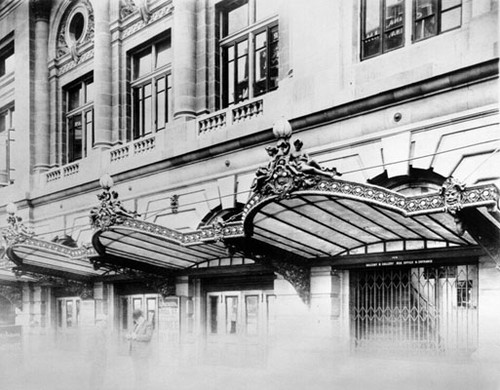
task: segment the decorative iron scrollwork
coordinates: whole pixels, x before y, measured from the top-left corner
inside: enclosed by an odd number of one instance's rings
[[[281,276],[293,286],[304,303],[310,304],[310,267],[291,253],[274,248],[266,247],[265,243],[256,244],[249,239],[243,240],[237,238],[224,241],[230,257],[237,253],[241,253],[243,256],[253,260],[257,263],[268,266]]]
[[[293,142],[295,151],[291,151],[291,147],[290,138],[292,133],[290,124],[284,120],[275,123],[273,128],[273,132],[278,140],[276,146],[270,146],[266,147],[266,151],[272,159],[266,167],[260,167],[257,171],[251,188],[254,193],[258,193],[265,196],[270,195],[276,195],[281,198],[285,198],[293,191],[310,189],[319,183],[322,178],[331,178],[342,175],[334,168],[329,168],[323,167],[308,155],[302,151],[303,142],[298,139]]]
[[[42,274],[35,272],[23,270],[21,267],[17,266],[12,268],[15,276],[19,278],[23,276],[27,276],[35,280],[36,284],[59,288],[63,289],[66,295],[71,296],[78,296],[84,299],[93,299],[93,286],[91,282],[67,279],[66,278]]]
[[[126,210],[122,205],[120,200],[118,200],[118,193],[111,189],[113,182],[111,177],[107,176],[104,181],[102,177],[100,181],[103,192],[97,195],[98,200],[100,202],[98,206],[91,209],[90,214],[90,222],[92,227],[103,231],[108,230],[110,226],[122,224],[128,218],[135,218],[141,215],[137,213],[138,212]]]

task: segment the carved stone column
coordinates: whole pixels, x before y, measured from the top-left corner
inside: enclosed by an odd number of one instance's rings
[[[196,88],[196,27],[195,0],[174,0],[174,20],[172,36],[173,58],[173,82],[174,104],[174,119],[195,117]]]
[[[50,137],[49,114],[49,93],[48,70],[48,50],[49,20],[51,5],[51,0],[36,0],[31,2],[35,23],[35,53],[34,76],[34,110],[35,114],[34,127],[35,162],[34,171],[41,172],[48,170],[50,166]]]
[[[112,144],[113,140],[112,123],[112,99],[111,44],[111,38],[109,18],[109,0],[99,0],[93,2],[95,22],[94,59],[94,78],[95,90],[94,94],[95,136],[95,147],[102,148],[109,148]]]

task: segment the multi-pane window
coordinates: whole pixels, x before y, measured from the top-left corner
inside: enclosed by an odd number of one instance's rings
[[[414,0],[410,3],[404,0],[361,0],[361,59],[367,59],[404,46],[405,42],[405,14],[413,15],[412,34],[412,41],[418,41],[460,27],[462,16],[462,0]],[[412,11],[408,8],[412,5]],[[408,9],[404,10],[407,4]]]
[[[14,42],[11,42],[0,49],[0,77],[1,77],[14,71],[15,67]]]
[[[413,29],[413,40],[416,41],[423,39],[457,28],[461,26],[462,12],[462,0],[414,0]]]
[[[131,85],[132,93],[132,138],[135,139],[163,129],[172,117],[172,93],[171,68],[172,52],[170,34],[167,37],[159,40],[132,55],[132,81]]]
[[[374,56],[404,46],[404,0],[363,0],[362,5],[362,51],[361,55],[362,59]]]
[[[64,89],[66,113],[65,115],[66,123],[66,153],[65,158],[68,163],[78,160],[87,156],[94,143],[94,115],[93,111],[94,89],[93,79],[91,76],[82,79],[72,84]]]
[[[11,133],[14,128],[14,107],[8,107],[10,108],[1,109],[0,112],[0,186],[8,185],[11,181],[10,177],[11,165],[11,152],[10,154]]]
[[[267,0],[242,0],[238,1],[223,2],[219,8],[220,24],[220,36],[222,79],[222,103],[223,107],[260,95],[277,88],[278,84],[279,58],[279,32],[276,15],[276,2]]]

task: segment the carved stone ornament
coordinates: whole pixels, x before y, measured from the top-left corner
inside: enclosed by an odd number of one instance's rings
[[[2,238],[2,246],[6,247],[2,251],[0,248],[0,253],[4,254],[6,248],[16,244],[24,241],[29,238],[34,236],[34,232],[30,229],[25,226],[22,222],[22,218],[18,216],[13,213],[10,213],[7,218],[8,227],[5,228],[0,231],[0,234]]]
[[[104,231],[110,228],[110,226],[122,224],[128,218],[135,218],[139,216],[138,212],[126,210],[122,205],[120,200],[118,200],[118,193],[110,188],[104,188],[102,193],[98,194],[97,197],[99,201],[99,205],[90,210],[90,222],[93,228]]]
[[[148,0],[121,0],[120,5],[120,15],[121,19],[123,19],[134,13],[138,9],[142,19],[146,24],[149,22],[151,15],[148,4]]]
[[[302,141],[298,139],[293,142],[294,150],[292,152],[290,143],[291,130],[287,132],[273,131],[278,140],[276,146],[267,146],[266,150],[272,160],[264,167],[260,167],[257,171],[251,188],[254,193],[258,193],[264,196],[275,195],[285,199],[292,191],[311,189],[323,178],[331,178],[342,175],[334,168],[328,168],[322,167],[301,150],[303,145]]]
[[[446,179],[442,186],[440,193],[442,197],[443,195],[445,206],[445,210],[451,214],[456,216],[456,213],[462,209],[463,205],[463,194],[465,190],[465,185],[454,178],[450,176],[450,177]]]
[[[61,57],[69,53],[72,59],[75,63],[79,61],[81,54],[78,48],[83,44],[94,40],[95,28],[94,16],[92,6],[88,0],[84,0],[82,1],[74,2],[75,5],[67,10],[64,15],[60,24],[57,38],[56,53],[57,58]],[[76,37],[73,31],[71,31],[71,23],[76,14],[84,22],[81,26],[81,35]]]

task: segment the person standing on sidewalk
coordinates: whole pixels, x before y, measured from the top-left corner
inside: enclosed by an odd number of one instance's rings
[[[126,337],[129,342],[129,351],[133,365],[135,377],[135,389],[141,389],[146,388],[149,380],[149,369],[151,353],[151,342],[153,331],[153,324],[145,319],[141,310],[137,309],[133,311],[132,316],[135,324],[133,332],[129,333]]]

